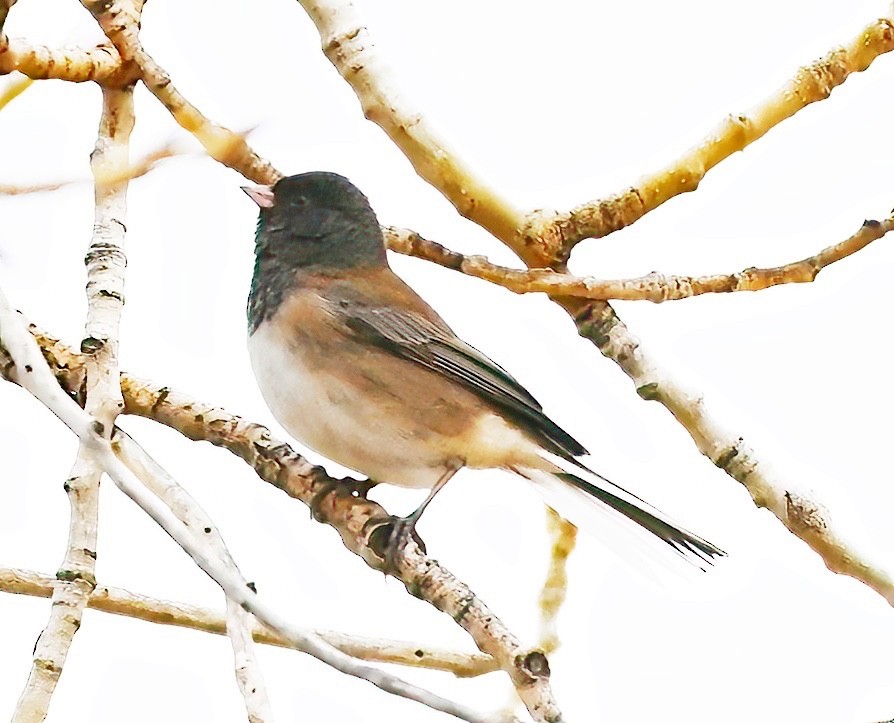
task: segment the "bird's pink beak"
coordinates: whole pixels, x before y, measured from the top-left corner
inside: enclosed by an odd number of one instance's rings
[[[274,194],[271,186],[261,185],[257,186],[244,186],[240,188],[261,208],[271,208],[274,204]]]

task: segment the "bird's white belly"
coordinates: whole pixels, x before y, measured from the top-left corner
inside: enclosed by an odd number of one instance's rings
[[[435,449],[410,435],[404,435],[388,420],[383,419],[382,410],[377,400],[361,399],[333,373],[338,369],[337,360],[323,368],[311,368],[299,347],[282,343],[274,323],[264,322],[249,338],[249,355],[262,395],[277,421],[299,442],[323,455],[376,481],[411,487],[432,487],[444,472],[446,461]]]

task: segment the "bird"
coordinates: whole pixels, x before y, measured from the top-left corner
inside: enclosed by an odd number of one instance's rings
[[[431,500],[461,468],[500,468],[546,488],[576,495],[574,504],[584,500],[639,526],[680,556],[702,567],[727,553],[678,525],[642,499],[590,469],[579,458],[588,454],[586,448],[545,414],[540,403],[507,371],[462,339],[389,265],[381,226],[366,196],[347,178],[331,172],[310,172],[280,178],[274,185],[241,187],[259,208],[255,240],[255,262],[247,306],[249,358],[262,395],[275,418],[293,438],[327,458],[369,477],[371,482],[431,490],[423,503],[407,517],[395,518],[388,544],[398,548],[405,535],[417,536],[414,527]]]

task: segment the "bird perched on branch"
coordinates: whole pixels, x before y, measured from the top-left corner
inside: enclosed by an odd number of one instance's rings
[[[249,350],[252,366],[265,401],[279,422],[296,439],[330,459],[366,475],[374,482],[432,489],[426,501],[408,517],[394,520],[390,535],[393,550],[409,534],[430,501],[460,468],[502,468],[555,492],[573,492],[588,503],[602,506],[636,523],[678,553],[698,563],[726,554],[714,545],[676,525],[638,497],[593,472],[575,458],[588,454],[584,447],[543,413],[540,403],[505,370],[457,336],[438,314],[389,268],[379,222],[366,197],[348,179],[332,173],[313,172],[280,179],[275,185],[243,188],[260,208],[256,238],[256,260],[248,303]]]

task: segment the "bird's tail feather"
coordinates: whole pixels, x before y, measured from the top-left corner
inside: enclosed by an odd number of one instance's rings
[[[704,570],[706,564],[713,564],[714,558],[727,555],[724,551],[706,540],[682,528],[642,499],[574,460],[568,460],[546,453],[548,465],[556,468],[548,470],[526,467],[516,468],[516,472],[536,483],[545,494],[548,504],[573,523],[592,512],[600,512],[617,522],[620,516],[634,522],[666,545],[677,555]],[[574,473],[565,470],[572,465],[576,468]]]

